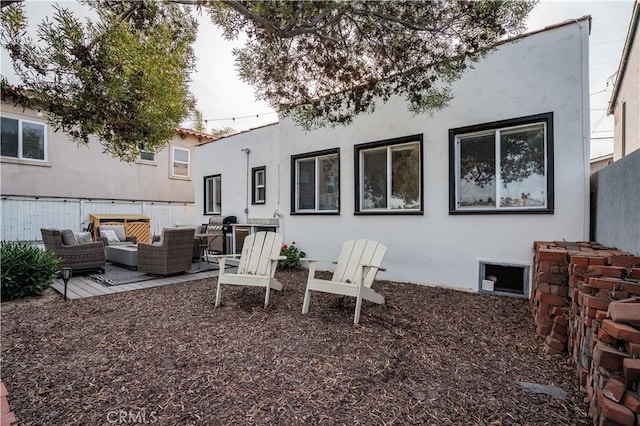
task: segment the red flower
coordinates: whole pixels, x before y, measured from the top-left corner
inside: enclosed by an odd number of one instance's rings
[[[285,244],[284,243],[281,247],[281,251],[285,250],[287,249],[287,245]]]

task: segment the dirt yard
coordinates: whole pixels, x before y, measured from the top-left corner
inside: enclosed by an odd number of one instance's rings
[[[2,379],[9,390],[9,401],[20,425],[96,425],[150,423],[173,425],[260,424],[332,424],[591,425],[573,366],[566,357],[546,357],[542,352],[542,341],[536,339],[527,300],[475,294],[389,282],[376,282],[373,287],[387,299],[384,306],[363,302],[360,326],[353,326],[354,300],[314,293],[309,315],[301,316],[306,271],[278,272],[284,291],[272,293],[270,309],[262,309],[264,290],[225,287],[220,308],[213,309],[214,281],[200,281],[63,303],[60,297],[51,297],[40,303],[2,304]],[[570,393],[567,400],[522,390],[520,380],[559,387]]]

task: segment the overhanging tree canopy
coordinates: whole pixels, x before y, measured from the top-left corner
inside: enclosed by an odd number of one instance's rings
[[[248,38],[245,46],[234,52],[241,78],[255,87],[257,97],[266,101],[307,128],[350,123],[356,115],[374,111],[376,99],[385,102],[394,94],[405,97],[413,113],[442,109],[451,98],[449,84],[459,78],[470,62],[476,60],[506,35],[512,35],[524,29],[524,21],[536,1],[468,1],[446,0],[398,1],[357,1],[268,2],[254,1],[223,1],[227,7],[209,8],[213,22],[223,28],[229,40],[244,32]]]
[[[536,1],[457,1],[451,0],[395,1],[218,1],[182,0],[170,2],[160,0],[120,1],[103,0],[87,2],[98,10],[99,20],[84,25],[61,8],[52,22],[40,24],[40,38],[44,44],[40,46],[23,37],[24,19],[19,6],[3,7],[3,42],[11,54],[17,73],[49,111],[53,123],[85,143],[91,133],[99,136],[107,152],[127,160],[133,159],[139,148],[157,150],[170,138],[174,127],[186,117],[194,102],[187,88],[188,76],[195,66],[191,44],[197,35],[194,19],[177,3],[205,8],[229,40],[245,33],[246,43],[234,52],[240,77],[255,87],[257,98],[265,100],[283,115],[290,116],[304,128],[350,123],[356,115],[374,111],[376,100],[384,102],[397,94],[407,99],[410,110],[416,113],[444,108],[451,97],[449,84],[460,76],[469,64],[485,53],[500,39],[523,29],[525,18]]]

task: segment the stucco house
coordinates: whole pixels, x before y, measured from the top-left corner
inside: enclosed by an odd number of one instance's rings
[[[614,114],[614,162],[636,150],[640,149],[640,16],[640,2],[635,1],[626,39],[621,57],[611,98],[608,106],[607,115]]]
[[[80,231],[87,223],[90,214],[137,214],[150,216],[152,232],[158,233],[166,226],[174,224],[194,224],[194,182],[193,161],[195,145],[216,137],[189,129],[178,128],[166,148],[156,153],[143,151],[134,163],[125,163],[104,153],[98,141],[94,139],[86,146],[73,143],[65,133],[53,130],[47,122],[44,111],[16,106],[5,100],[1,108],[2,140],[0,154],[2,217],[2,239],[11,240],[40,241],[40,227],[62,227]]]
[[[380,103],[373,114],[358,117],[350,126],[305,131],[286,118],[278,123],[199,145],[195,148],[196,214],[203,223],[213,216],[237,216],[240,222],[251,223],[259,219],[278,217],[278,231],[313,258],[336,259],[344,241],[354,238],[377,239],[389,248],[383,265],[388,268],[378,278],[421,284],[446,286],[469,291],[487,291],[525,297],[530,293],[532,250],[534,240],[587,240],[589,225],[589,144],[588,47],[590,16],[562,23],[501,43],[496,50],[472,66],[452,87],[454,98],[446,109],[432,114],[411,115],[403,99],[395,98],[384,104]]]

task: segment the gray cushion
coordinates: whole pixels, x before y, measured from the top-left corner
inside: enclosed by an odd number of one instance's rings
[[[63,244],[65,245],[72,246],[77,245],[79,244],[75,236],[73,231],[69,229],[63,229],[65,230],[61,230],[61,235]]]
[[[103,231],[112,230],[114,231],[119,241],[124,241],[126,240],[126,236],[125,232],[124,225],[100,225],[99,229],[100,231],[100,236],[104,236],[106,235],[102,235]]]

